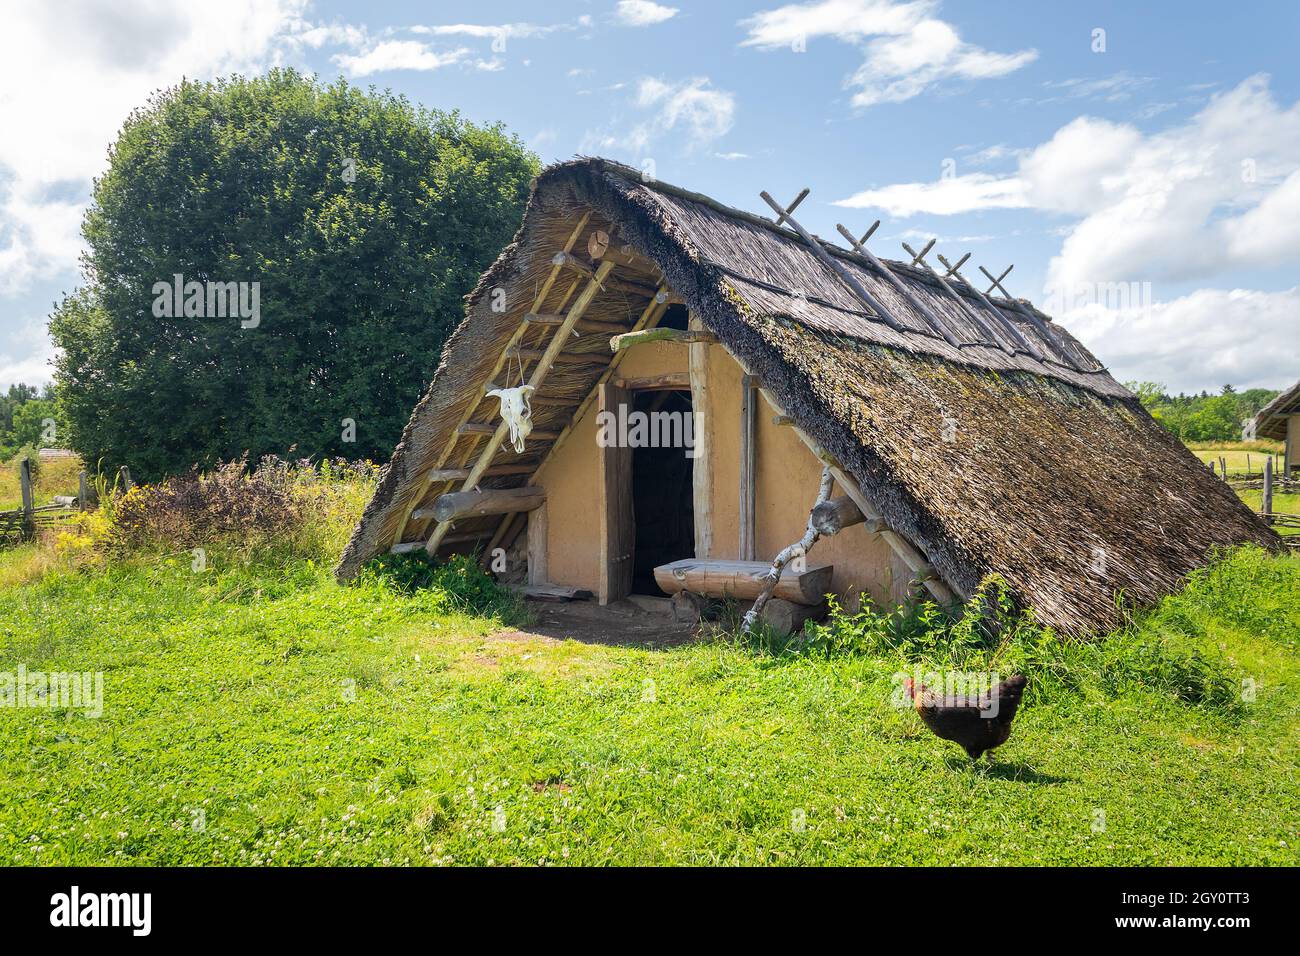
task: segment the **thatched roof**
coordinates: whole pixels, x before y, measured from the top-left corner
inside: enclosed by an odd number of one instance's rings
[[[1289,416],[1300,414],[1300,381],[1290,388],[1284,391],[1260,410],[1254,418],[1254,433],[1257,438],[1266,438],[1278,440],[1285,440],[1287,433],[1287,420]]]
[[[450,487],[425,483],[427,469],[466,463],[444,455],[458,425],[480,401],[484,385],[582,215],[653,264],[653,270],[599,296],[586,318],[626,321],[637,316],[660,277],[755,375],[810,437],[834,456],[895,531],[918,547],[952,590],[968,596],[988,572],[1004,575],[1017,598],[1047,623],[1072,632],[1108,628],[1118,621],[1115,593],[1145,604],[1167,593],[1214,548],[1250,541],[1276,547],[1277,538],[1145,410],[1070,333],[1025,302],[993,299],[997,319],[965,288],[961,305],[926,272],[892,261],[885,264],[938,321],[938,328],[868,260],[822,243],[890,315],[876,316],[792,230],[660,182],[643,182],[637,170],[602,160],[582,160],[549,167],[535,182],[521,231],[468,297],[468,309],[339,565],[342,578],[397,542],[427,538],[428,525],[405,520],[410,509]],[[600,367],[558,365],[541,393],[567,402],[534,408],[536,429],[561,428],[600,377]],[[608,334],[576,339],[572,349],[608,356]],[[549,445],[530,440],[523,463],[540,463]],[[483,480],[483,487],[523,485],[526,474]],[[472,420],[495,421],[494,400],[473,413]],[[470,522],[455,528],[461,537],[491,532]],[[503,452],[495,461],[505,464],[522,460]]]

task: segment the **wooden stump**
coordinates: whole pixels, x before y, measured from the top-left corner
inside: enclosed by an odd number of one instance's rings
[[[698,623],[702,620],[707,604],[706,598],[693,592],[684,589],[678,591],[671,596],[671,601],[673,618],[676,623],[686,623],[693,624]]]
[[[771,629],[779,634],[786,635],[801,631],[806,621],[810,619],[821,620],[828,613],[828,606],[824,603],[814,606],[798,604],[779,598],[773,598],[764,605],[761,616]]]

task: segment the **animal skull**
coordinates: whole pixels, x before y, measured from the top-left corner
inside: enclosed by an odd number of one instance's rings
[[[523,385],[511,388],[499,388],[490,390],[487,394],[499,398],[501,418],[509,425],[511,445],[516,453],[522,454],[525,449],[525,440],[532,430],[530,396],[536,387],[529,385]]]

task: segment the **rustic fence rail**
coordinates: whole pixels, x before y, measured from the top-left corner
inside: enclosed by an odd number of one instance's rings
[[[7,511],[0,511],[0,541],[26,540],[34,536],[39,529],[53,526],[70,519],[86,507],[89,499],[86,471],[82,470],[79,475],[79,492],[77,497],[65,496],[56,496],[53,503],[40,506],[35,506],[35,491],[29,458],[25,457],[19,461],[21,504],[19,508]]]

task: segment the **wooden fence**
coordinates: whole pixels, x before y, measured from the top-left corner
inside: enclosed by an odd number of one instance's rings
[[[0,512],[0,540],[27,540],[34,536],[39,529],[56,525],[67,520],[88,507],[91,497],[86,470],[82,470],[79,475],[78,496],[55,496],[53,502],[39,507],[35,505],[35,491],[32,478],[30,458],[24,457],[19,463],[21,498],[21,508]],[[124,477],[129,488],[129,473],[124,470]]]

